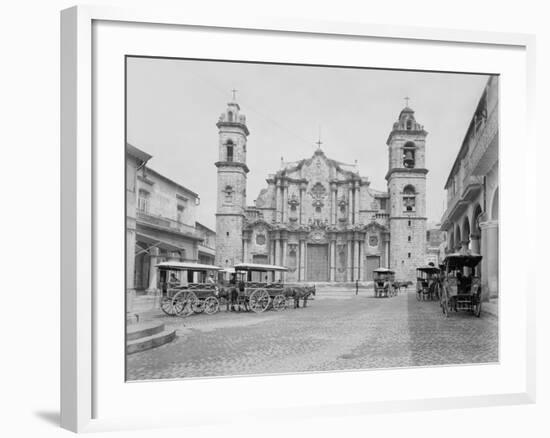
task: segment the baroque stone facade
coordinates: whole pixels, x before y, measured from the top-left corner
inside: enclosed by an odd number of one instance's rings
[[[412,109],[407,107],[402,110],[388,138],[389,168],[386,175],[387,189],[382,191],[371,188],[368,178],[360,176],[355,166],[348,165],[327,157],[320,147],[308,158],[292,163],[284,163],[276,173],[267,177],[267,186],[260,192],[252,207],[246,205],[246,187],[248,168],[246,160],[247,137],[249,133],[245,118],[236,102],[230,102],[218,120],[219,138],[219,161],[215,163],[218,173],[216,244],[216,265],[229,268],[240,261],[282,265],[288,268],[284,280],[294,282],[345,282],[370,280],[374,269],[382,266],[394,269],[398,279],[413,279],[416,267],[425,264],[426,250],[425,183],[427,171],[425,167],[425,140],[427,133],[416,121]]]

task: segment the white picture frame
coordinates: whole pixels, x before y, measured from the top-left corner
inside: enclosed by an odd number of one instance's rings
[[[102,408],[98,388],[103,363],[98,363],[97,350],[101,347],[96,325],[100,306],[94,297],[98,283],[98,245],[96,241],[98,196],[94,185],[101,165],[93,147],[96,96],[94,92],[97,70],[94,64],[97,36],[94,32],[94,23],[131,23],[133,27],[156,25],[156,30],[168,25],[199,29],[203,32],[231,29],[250,34],[251,39],[265,31],[280,36],[295,36],[320,35],[353,39],[379,39],[392,43],[407,42],[414,51],[418,45],[429,43],[470,47],[482,46],[490,50],[520,51],[526,62],[520,66],[527,82],[523,95],[525,108],[525,124],[520,128],[525,135],[525,152],[535,152],[532,124],[534,107],[534,37],[530,35],[386,26],[358,23],[320,22],[291,18],[286,20],[252,17],[237,12],[232,16],[195,16],[192,11],[132,10],[90,6],[77,6],[61,12],[61,226],[61,426],[75,432],[190,425],[207,417],[199,406],[191,419],[173,412],[152,412],[150,417],[139,415],[131,416],[121,410],[119,415],[98,415]],[[305,402],[301,410],[280,406],[281,412],[292,412],[293,417],[352,414],[362,415],[367,413],[531,403],[535,401],[535,310],[534,306],[535,272],[526,272],[521,304],[520,345],[525,347],[520,354],[522,375],[517,377],[520,384],[512,392],[506,389],[480,394],[444,395],[422,398],[409,394],[382,399],[364,400],[336,393],[333,404],[321,399],[317,405]],[[534,153],[526,153],[520,171],[524,182],[518,189],[527,203],[534,200],[535,175]],[[214,380],[187,385],[200,386],[202,391],[213,391]],[[520,220],[535,217],[534,208],[522,210]],[[152,385],[179,385],[179,382],[152,383],[145,383],[149,389]],[[507,311],[502,313],[501,324],[510,324]],[[252,410],[249,415],[261,420],[262,412]],[[528,237],[524,248],[534,247],[533,237]],[[349,381],[360,373],[341,373]],[[225,379],[223,385],[236,385],[237,380]],[[256,382],[267,381],[268,377],[249,377]],[[224,412],[218,411],[217,421],[225,421]],[[332,381],[332,374],[315,377]],[[508,243],[508,235],[503,231],[501,241]],[[112,321],[107,323],[120,326],[124,321]],[[401,370],[402,378],[413,371]],[[133,385],[133,394],[140,391],[138,385]],[[435,373],[443,375],[449,370],[442,369]],[[508,178],[504,167],[501,180]],[[254,408],[250,400],[248,408]],[[284,386],[290,383],[279,381]]]

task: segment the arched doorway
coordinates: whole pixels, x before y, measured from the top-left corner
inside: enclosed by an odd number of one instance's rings
[[[460,226],[457,224],[455,228],[455,235],[453,251],[458,251],[460,250],[461,240],[461,233]]]
[[[478,203],[474,209],[471,222],[470,247],[471,252],[477,254],[482,254],[482,246],[480,222],[481,218],[482,211],[481,207]],[[482,266],[481,262],[475,269],[475,276],[481,276]]]
[[[478,203],[473,212],[471,223],[471,231],[470,238],[471,242],[470,244],[470,248],[472,252],[477,254],[481,254],[481,230],[479,225],[480,217],[482,212],[481,207]]]
[[[471,248],[470,245],[471,242],[470,237],[470,226],[469,221],[467,216],[463,219],[462,232],[464,246],[462,242],[459,242],[461,249],[465,249],[468,250]]]

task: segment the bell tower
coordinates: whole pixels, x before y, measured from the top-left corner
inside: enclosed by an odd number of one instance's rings
[[[225,111],[221,114],[216,125],[218,129],[219,139],[218,144],[219,154],[218,161],[214,164],[217,168],[217,201],[216,224],[216,265],[222,267],[229,267],[243,261],[243,251],[242,232],[245,218],[247,174],[249,170],[246,164],[247,138],[249,133],[246,123],[246,116],[240,113],[240,107],[235,98],[235,90],[233,90],[233,100],[227,104]]]
[[[426,176],[428,172],[425,166],[425,142],[427,134],[423,126],[416,122],[413,110],[409,107],[407,97],[407,104],[401,112],[390,133],[387,142],[389,157],[389,167],[386,176],[388,191],[390,198],[390,215],[389,220],[391,241],[390,246],[390,268],[396,272],[396,280],[413,280],[415,276],[415,268],[426,264]]]

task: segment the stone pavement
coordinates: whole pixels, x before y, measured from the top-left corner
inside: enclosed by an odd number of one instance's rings
[[[449,318],[444,317],[437,302],[418,302],[412,290],[391,298],[372,298],[372,291],[361,290],[355,297],[355,289],[338,293],[322,292],[304,309],[290,309],[280,312],[267,311],[261,314],[230,312],[223,311],[213,316],[195,315],[184,319],[164,316],[155,311],[147,314],[148,319],[165,322],[167,328],[176,328],[178,337],[172,343],[127,357],[127,376],[129,380],[320,371],[494,362],[498,361],[498,319],[486,312],[479,318],[464,312],[450,314]]]

